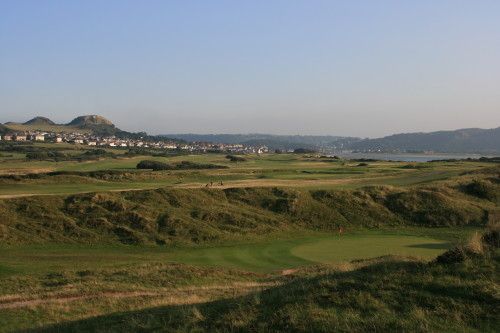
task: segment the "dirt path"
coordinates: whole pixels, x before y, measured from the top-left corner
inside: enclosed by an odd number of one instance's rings
[[[55,170],[55,167],[44,167],[46,168],[40,167],[28,167],[26,168],[20,167],[16,168],[6,168],[0,169],[0,175],[23,175],[33,173],[45,173],[50,172]]]
[[[4,309],[33,306],[37,306],[41,304],[54,303],[60,304],[80,300],[103,297],[110,298],[119,298],[149,296],[166,296],[170,299],[166,303],[179,305],[186,304],[191,304],[195,301],[203,300],[203,294],[229,292],[234,291],[240,293],[248,293],[269,288],[280,284],[276,283],[260,283],[248,282],[246,283],[236,283],[232,285],[224,286],[220,285],[210,286],[203,286],[162,291],[138,291],[116,292],[108,292],[90,293],[68,296],[59,296],[45,297],[27,300],[17,300],[4,303],[0,303],[0,309]],[[16,298],[15,295],[7,295],[6,298]]]

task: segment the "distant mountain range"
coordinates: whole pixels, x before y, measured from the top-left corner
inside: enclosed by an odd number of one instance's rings
[[[316,136],[256,134],[170,134],[155,136],[148,136],[145,132],[133,133],[118,129],[112,122],[102,116],[94,115],[78,116],[67,124],[58,124],[45,117],[36,117],[22,124],[10,122],[0,125],[0,133],[19,131],[39,130],[57,132],[67,132],[80,131],[94,134],[100,136],[114,136],[135,139],[139,137],[147,137],[153,140],[170,139],[175,138],[177,142],[191,141],[249,145],[253,146],[264,145],[273,150],[279,149],[284,151],[299,148],[311,149],[328,152],[334,152],[333,148],[347,150],[372,151],[392,151],[421,152],[430,151],[442,153],[471,153],[500,154],[500,127],[492,129],[485,129],[473,128],[450,131],[441,131],[426,133],[406,133],[393,135],[375,139],[363,139],[356,137],[330,136]]]
[[[430,151],[448,153],[500,153],[500,127],[492,129],[482,129],[476,128],[462,129],[451,131],[441,131],[426,133],[413,133],[397,134],[376,139],[368,139],[355,142],[349,145],[349,148],[356,150],[377,150],[392,151],[396,150],[407,151]]]
[[[178,134],[164,134],[168,137],[180,139],[187,141],[209,142],[231,144],[240,144],[254,146],[264,145],[268,147],[272,150],[278,149],[283,150],[287,150],[299,148],[315,149],[316,150],[326,147],[336,146],[339,147],[361,140],[360,138],[335,136],[307,136],[295,135],[291,136],[283,135],[259,134]]]
[[[363,139],[355,137],[325,136],[293,136],[258,134],[222,134],[210,135],[188,134],[168,134],[164,136],[191,141],[199,141],[254,145],[267,145],[271,150],[278,149],[286,150],[300,148],[312,149],[329,152],[334,152],[333,147],[337,150],[384,151],[421,152],[430,151],[442,153],[480,153],[493,154],[500,153],[500,127],[493,129],[481,129],[475,128],[450,131],[441,131],[426,133],[411,133],[397,134],[375,139]]]

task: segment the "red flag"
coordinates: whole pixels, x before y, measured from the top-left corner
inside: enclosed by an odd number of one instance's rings
[[[339,229],[339,232],[342,233],[343,231],[343,229]]]

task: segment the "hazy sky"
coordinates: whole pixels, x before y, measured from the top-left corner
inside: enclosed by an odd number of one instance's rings
[[[174,1],[80,0],[0,0],[0,122],[14,121],[23,122],[40,115],[48,117],[57,123],[66,123],[78,115],[97,114],[106,117],[124,131],[146,131],[151,134],[172,133],[251,133],[335,135],[377,137],[404,132],[424,132],[472,127],[491,128],[500,126],[500,1],[422,0],[417,1],[331,0]]]

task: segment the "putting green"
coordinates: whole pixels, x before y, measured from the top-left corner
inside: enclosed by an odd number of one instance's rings
[[[397,236],[393,235],[381,236],[346,236],[342,235],[326,240],[300,245],[291,249],[291,254],[300,258],[311,261],[322,263],[331,263],[348,260],[368,258],[391,254],[391,255],[414,256],[431,259],[437,256],[453,245],[451,243],[430,238],[406,236]]]
[[[349,260],[374,257],[389,254],[411,255],[431,259],[442,253],[453,244],[427,237],[414,237],[399,235],[343,235],[339,236],[332,235],[269,241],[228,246],[144,248],[140,247],[94,247],[59,245],[44,247],[32,247],[5,249],[0,249],[1,262],[0,267],[0,278],[13,275],[57,272],[63,270],[81,270],[112,267],[120,267],[150,262],[176,262],[201,266],[239,269],[253,272],[275,270],[305,266],[321,263],[331,263]]]
[[[437,256],[453,245],[449,242],[423,237],[419,237],[392,235],[343,235],[341,236],[333,236],[298,239],[252,244],[216,247],[199,248],[181,252],[176,255],[178,261],[184,263],[205,266],[231,268],[253,271],[261,271],[297,267],[321,263],[333,263],[348,260],[368,258],[391,254],[395,255],[414,256],[431,259]]]

